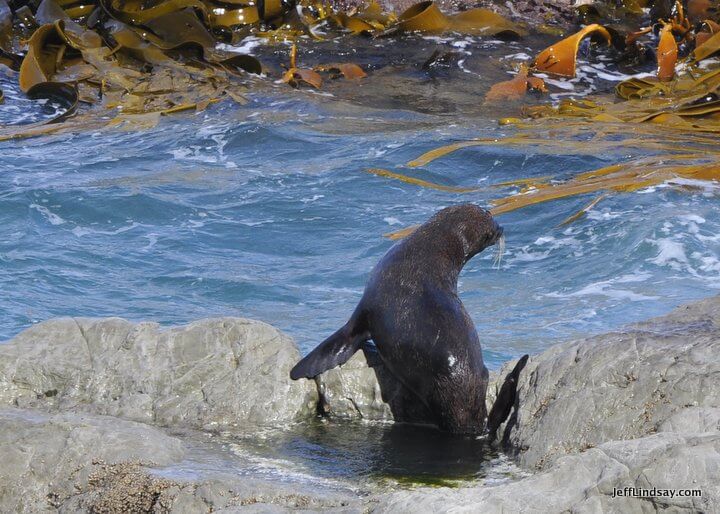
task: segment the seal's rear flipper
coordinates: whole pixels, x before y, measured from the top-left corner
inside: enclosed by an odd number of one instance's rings
[[[364,331],[357,333],[351,328],[350,322],[325,340],[297,364],[293,368],[290,373],[291,379],[296,380],[300,378],[312,378],[328,370],[345,363],[361,347],[362,343],[369,339],[369,334]]]
[[[517,392],[517,386],[520,373],[527,363],[529,356],[525,354],[517,363],[511,372],[505,378],[488,417],[487,427],[490,441],[495,439],[497,430],[508,417],[515,403]]]

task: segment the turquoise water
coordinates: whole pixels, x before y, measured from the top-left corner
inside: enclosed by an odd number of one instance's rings
[[[515,191],[510,188],[460,195],[426,189],[365,173],[369,167],[389,168],[448,185],[481,186],[522,177],[556,174],[562,177],[640,155],[639,151],[606,152],[600,155],[548,155],[529,148],[479,147],[465,149],[415,171],[398,167],[429,149],[459,140],[508,133],[490,120],[455,118],[385,106],[381,109],[362,108],[314,94],[282,90],[251,96],[247,106],[219,103],[206,111],[165,117],[157,128],[143,132],[103,131],[0,143],[0,338],[6,340],[33,324],[57,316],[117,316],[172,325],[210,316],[244,316],[272,323],[296,339],[304,353],[345,322],[360,297],[369,271],[393,243],[381,234],[423,221],[443,206],[470,201],[487,206],[490,199]],[[593,197],[573,198],[531,207],[499,217],[508,241],[499,267],[493,267],[492,251],[472,259],[461,276],[460,295],[477,326],[490,368],[524,352],[536,352],[560,340],[605,331],[664,312],[684,302],[716,294],[720,283],[720,218],[715,187],[687,190],[666,186],[631,194],[616,195],[599,203],[586,218],[560,229],[556,226]],[[3,84],[10,105],[13,93]],[[19,115],[5,112],[3,122]]]

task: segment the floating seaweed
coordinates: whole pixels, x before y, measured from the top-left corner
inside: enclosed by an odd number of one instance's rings
[[[459,143],[428,152],[407,165],[414,167],[427,164],[462,148],[485,145],[519,146],[553,154],[561,151],[565,153],[590,154],[606,149],[647,147],[652,150],[659,150],[657,154],[629,160],[566,178],[558,176],[550,177],[525,178],[486,186],[484,190],[513,186],[522,188],[519,192],[491,201],[493,214],[499,215],[544,202],[575,196],[596,193],[601,193],[578,212],[568,217],[562,224],[567,224],[578,220],[601,200],[614,193],[631,192],[665,183],[672,183],[680,180],[703,181],[720,181],[720,151],[714,138],[706,138],[695,134],[670,136],[668,141],[657,143],[656,139],[664,127],[654,126],[656,130],[640,131],[631,138],[618,140],[616,136],[626,134],[617,124],[575,122],[555,130],[545,138],[539,138],[534,132],[542,126],[525,128],[516,135],[504,138],[474,140]],[[480,191],[480,188],[452,187],[421,180],[397,172],[369,170],[374,174],[420,186],[448,192],[465,194]],[[414,226],[384,235],[392,239],[402,238],[411,233]]]
[[[353,62],[332,62],[304,68],[298,65],[298,43],[302,35],[307,40],[363,35],[386,39],[410,32],[437,34],[451,32],[484,36],[525,37],[529,28],[481,7],[446,15],[431,0],[418,3],[399,14],[384,11],[375,0],[362,7],[340,13],[324,2],[267,0],[254,4],[209,0],[99,0],[90,3],[71,0],[42,0],[38,5],[0,2],[0,64],[18,72],[19,88],[30,98],[48,98],[63,105],[65,110],[51,118],[31,125],[0,127],[0,140],[106,127],[130,130],[152,128],[162,116],[192,110],[199,111],[226,99],[243,104],[254,76],[273,75],[255,57],[218,50],[218,42],[236,42],[250,34],[272,41],[292,42],[288,66],[277,79],[290,85],[323,88],[325,78],[365,79],[368,72]],[[520,178],[512,184],[497,184],[493,187],[524,186],[521,192],[496,200],[493,210],[498,214],[541,202],[582,194],[599,194],[583,211],[567,219],[573,222],[608,194],[631,191],[682,177],[703,180],[717,180],[718,153],[714,149],[716,133],[720,132],[720,67],[707,61],[720,52],[720,28],[709,3],[700,1],[671,4],[629,0],[608,8],[580,8],[585,20],[596,20],[539,52],[529,66],[516,67],[513,78],[494,84],[484,95],[484,105],[515,105],[516,116],[500,119],[500,123],[515,126],[516,133],[505,138],[462,141],[427,152],[407,164],[412,169],[464,148],[482,145],[521,145],[545,152],[594,152],[626,146],[656,151],[658,156],[619,164],[589,174],[549,179]],[[576,76],[579,47],[588,40],[619,60],[633,54],[640,44],[655,48],[656,76],[634,77],[617,84],[614,97],[568,99],[555,104],[521,105],[528,90],[548,91],[544,78],[567,80]],[[445,186],[392,171],[372,169],[376,175],[454,194],[471,194],[479,189]],[[539,137],[552,124],[554,137]],[[687,153],[689,148],[702,148],[702,154]],[[650,21],[645,16],[647,6],[652,6]]]
[[[447,155],[470,147],[490,145],[521,146],[538,152],[592,154],[623,148],[650,150],[655,155],[633,159],[578,175],[520,179],[516,184],[494,184],[485,188],[523,185],[521,191],[493,200],[491,212],[498,215],[544,202],[580,195],[595,195],[587,205],[566,219],[562,224],[575,222],[607,196],[680,181],[720,181],[720,152],[717,148],[717,135],[720,131],[720,67],[713,63],[702,68],[699,63],[720,52],[720,25],[709,18],[693,25],[689,20],[680,2],[663,19],[658,19],[656,48],[657,70],[655,77],[632,77],[616,85],[616,99],[603,97],[562,100],[555,105],[522,106],[518,116],[500,120],[500,124],[515,125],[515,134],[501,138],[482,138],[457,142],[431,150],[407,163],[410,168],[424,167]],[[495,84],[486,95],[486,103],[518,99],[524,96],[533,74],[551,74],[557,77],[571,78],[575,76],[577,53],[580,41],[594,34],[613,46],[617,39],[608,29],[598,24],[592,24],[540,52],[529,69],[522,67],[513,79]],[[420,180],[397,172],[370,170],[374,174],[420,186],[458,194],[477,193],[478,188],[451,187]],[[653,38],[653,26],[629,32],[620,40],[626,45],[636,44],[641,38]],[[687,11],[697,19],[708,15],[708,4],[690,3]],[[394,239],[406,236],[413,226],[385,235]],[[679,59],[681,46],[695,48]]]
[[[364,34],[383,37],[410,32],[434,33],[448,31],[494,36],[500,34],[519,37],[527,33],[521,26],[485,9],[475,9],[452,15],[443,14],[433,2],[421,2],[399,15],[386,12],[374,1],[361,8],[339,13],[324,2],[316,0],[251,2],[203,0],[99,0],[84,2],[69,0],[44,0],[37,4],[0,0],[0,64],[17,71],[20,89],[31,98],[49,98],[65,106],[63,113],[33,126],[0,126],[0,139],[25,137],[79,129],[86,126],[150,127],[160,116],[191,110],[203,110],[209,105],[226,99],[243,103],[251,75],[272,75],[255,57],[218,50],[218,42],[238,42],[249,34],[264,38],[268,41],[295,42],[302,36],[318,39]],[[368,74],[356,63],[332,62],[309,68],[297,67],[297,46],[293,43],[289,67],[282,73],[281,80],[295,86],[302,84],[322,88],[324,74],[331,78],[362,79]],[[44,125],[67,123],[73,116],[88,117],[87,121],[70,124],[63,128],[40,128]]]

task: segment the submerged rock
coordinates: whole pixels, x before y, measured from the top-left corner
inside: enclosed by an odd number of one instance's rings
[[[9,405],[53,411],[66,410],[89,412],[160,425],[215,426],[277,424],[315,415],[317,400],[316,388],[308,381],[292,382],[288,371],[299,358],[299,353],[292,340],[273,327],[261,322],[235,318],[207,319],[181,327],[163,330],[155,323],[133,323],[117,318],[95,320],[67,318],[43,322],[23,332],[7,343],[0,345],[0,402]]]
[[[434,0],[438,7],[444,12],[456,12],[478,7],[489,9],[509,18],[536,26],[547,24],[569,27],[576,24],[578,20],[577,8],[590,0],[522,0],[510,2],[498,0]],[[379,0],[378,3],[385,9],[398,15],[415,4],[419,3],[418,0]],[[354,8],[361,8],[368,3],[364,0],[335,0],[331,3],[335,8],[343,11]]]

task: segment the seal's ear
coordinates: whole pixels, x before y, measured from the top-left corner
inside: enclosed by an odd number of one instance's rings
[[[369,339],[369,335],[365,330],[359,333],[355,330],[351,320],[344,326],[329,337],[319,345],[309,354],[294,366],[290,373],[291,379],[296,380],[300,378],[312,378],[328,370],[345,363],[359,349],[363,342]]]
[[[495,440],[497,430],[500,426],[508,417],[512,409],[515,404],[519,374],[525,366],[529,357],[526,353],[517,363],[511,372],[506,376],[491,410],[488,416],[487,426],[489,434],[489,441]]]

